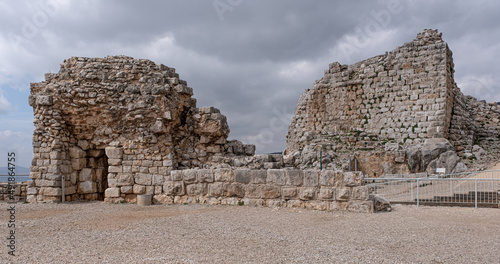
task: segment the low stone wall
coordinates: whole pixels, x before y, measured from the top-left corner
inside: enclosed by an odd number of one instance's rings
[[[362,212],[373,212],[373,204],[369,197],[368,187],[363,186],[363,175],[359,172],[347,172],[327,170],[292,170],[280,169],[258,170],[222,168],[224,169],[198,169],[176,170],[164,177],[163,183],[156,181],[157,186],[146,188],[146,193],[153,194],[153,203],[172,204],[197,203],[215,205],[223,204],[236,205],[246,205],[276,207],[289,207],[308,208],[320,210],[342,210]],[[106,202],[134,202],[130,198],[137,195],[124,194],[119,186],[106,189],[105,198]],[[143,189],[138,186],[132,189]]]
[[[25,182],[21,183],[16,183],[12,184],[14,191],[12,194],[14,199],[13,200],[17,202],[20,201],[25,201],[26,199],[27,184],[28,183]],[[7,201],[12,201],[11,199],[11,195],[9,192],[9,184],[4,182],[0,183],[0,200]]]

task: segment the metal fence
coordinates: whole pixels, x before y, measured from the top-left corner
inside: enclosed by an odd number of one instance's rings
[[[421,205],[451,205],[464,206],[485,207],[499,207],[500,178],[495,178],[500,175],[500,171],[490,171],[484,172],[461,174],[467,178],[459,178],[458,174],[448,175],[444,175],[440,177],[416,178],[366,178],[365,182],[369,188],[370,194],[376,195],[381,195],[392,203],[401,203]],[[486,175],[491,176],[488,178],[478,178]]]

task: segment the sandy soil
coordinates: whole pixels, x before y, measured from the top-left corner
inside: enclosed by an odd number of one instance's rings
[[[336,212],[323,212],[310,210],[261,208],[242,206],[158,205],[143,207],[132,204],[107,204],[99,202],[51,204],[16,204],[16,257],[9,256],[4,245],[0,252],[0,263],[468,263],[498,263],[500,259],[500,210],[444,207],[420,207],[396,205],[393,212],[372,214]],[[0,232],[4,238],[8,235],[7,214],[2,212]],[[0,203],[2,207],[8,208],[7,203]]]

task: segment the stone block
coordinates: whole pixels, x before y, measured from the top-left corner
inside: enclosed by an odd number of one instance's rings
[[[335,186],[336,178],[336,174],[340,172],[338,172],[330,170],[322,170],[320,176],[319,184],[322,186]]]
[[[174,181],[182,181],[183,179],[182,170],[175,170],[170,172],[171,178]]]
[[[250,156],[251,156],[255,155],[255,151],[256,149],[255,145],[250,144],[246,144],[245,146],[244,144],[244,149],[245,155]]]
[[[235,174],[233,169],[225,168],[220,168],[222,169],[217,169],[214,171],[215,177],[215,181],[220,182],[234,182],[235,180]]]
[[[239,183],[231,183],[230,185],[229,183],[225,189],[225,196],[232,197],[240,197],[240,198],[244,197],[245,193],[245,189],[243,184]]]
[[[299,170],[287,170],[285,171],[286,177],[286,185],[295,186],[301,186],[303,183],[304,178],[303,171]]]
[[[212,197],[220,197],[223,195],[224,189],[224,183],[220,182],[216,182],[214,183],[208,184],[208,195]]]
[[[187,195],[202,195],[202,196],[207,194],[207,184],[205,183],[198,183],[194,184],[190,184],[186,186],[186,191]]]
[[[73,159],[85,158],[86,156],[86,152],[83,150],[77,147],[71,147],[69,150],[70,157]]]
[[[78,193],[83,194],[96,193],[97,191],[97,187],[95,182],[87,181],[83,182],[79,182],[78,185]]]
[[[303,187],[299,188],[299,199],[302,200],[311,200],[315,198],[316,188],[312,187]]]
[[[321,171],[315,170],[305,170],[304,173],[304,179],[303,186],[310,187],[314,187],[318,186],[319,176],[319,172]]]
[[[251,179],[251,170],[247,169],[237,169],[235,172],[235,181],[239,183],[247,184],[250,183]]]
[[[336,191],[336,200],[341,201],[348,201],[350,199],[351,195],[351,189],[349,188],[337,188]]]
[[[69,187],[65,187],[65,196],[67,195],[71,195],[76,193],[76,188],[75,186],[71,186]]]
[[[199,170],[198,171],[198,180],[200,183],[207,182],[205,183],[210,183],[214,181],[214,175],[212,170],[210,169],[201,169]]]
[[[133,185],[133,193],[136,194],[141,194],[146,193],[146,186],[137,184]]]
[[[256,184],[264,184],[266,183],[267,175],[267,171],[265,170],[252,170],[251,173],[252,176],[251,183]]]
[[[245,186],[245,197],[248,198],[261,198],[262,196],[262,194],[261,185],[250,184]]]
[[[283,187],[282,190],[282,198],[287,199],[295,199],[297,196],[297,188],[295,187]]]
[[[133,187],[131,186],[121,186],[120,188],[120,192],[125,194],[129,194],[133,193]]]
[[[48,196],[60,196],[62,195],[62,191],[61,188],[57,187],[44,187],[46,188],[42,188],[43,195]]]
[[[87,168],[83,168],[79,173],[79,180],[80,182],[85,181],[94,181],[95,179],[95,171],[91,169]]]
[[[53,96],[49,95],[38,95],[35,100],[36,104],[36,105],[43,106],[48,106],[53,105]]]
[[[153,176],[151,174],[139,173],[135,175],[135,183],[137,184],[149,186],[152,185],[152,180]]]
[[[183,170],[183,177],[185,182],[188,183],[196,182],[197,180],[197,169],[186,169],[188,170]]]
[[[335,188],[331,187],[327,187],[323,186],[320,188],[319,195],[319,199],[324,200],[331,200],[335,199]]]
[[[113,198],[116,197],[120,197],[120,188],[116,188],[116,187],[114,188],[107,188],[105,191],[104,195],[107,199],[107,197]]]
[[[280,198],[281,195],[281,191],[279,186],[267,185],[261,185],[262,197],[262,198],[269,199],[275,199]]]
[[[158,186],[163,185],[164,179],[165,178],[161,175],[153,175],[152,178],[152,185]]]
[[[103,151],[105,150],[99,149],[93,149],[88,151],[88,155],[91,157],[97,158],[103,156],[105,152]]]
[[[350,187],[355,186],[359,186],[361,185],[363,180],[363,176],[362,172],[344,172],[344,185]]]
[[[179,195],[177,196],[184,195],[185,195],[185,191],[184,184],[183,182],[175,181],[166,181],[163,186],[163,191],[168,195],[174,196]]]
[[[357,200],[362,200],[366,201],[369,200],[369,190],[367,186],[361,186],[357,187],[354,187],[352,190],[352,199]]]
[[[122,171],[122,166],[109,166],[108,168],[108,172],[111,173],[121,173]]]
[[[27,193],[27,195],[36,195],[38,193],[38,189],[35,187],[31,187],[33,188],[28,188]]]
[[[119,173],[117,174],[116,175],[116,182],[117,186],[121,186],[132,185],[135,183],[134,178],[131,173]],[[109,175],[111,174],[108,174],[108,184],[110,180]]]
[[[122,160],[120,159],[108,159],[108,164],[113,166],[120,165],[122,164]]]
[[[284,170],[276,169],[269,169],[267,172],[267,183],[269,183],[281,186],[285,185],[286,181]]]
[[[84,168],[86,166],[87,160],[84,158],[78,159],[80,158],[76,158],[71,160],[71,166],[73,170],[80,170]]]
[[[118,147],[106,147],[105,150],[106,155],[108,158],[109,159],[122,159],[123,157],[123,149]]]

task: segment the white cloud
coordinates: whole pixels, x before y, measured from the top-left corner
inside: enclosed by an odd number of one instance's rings
[[[12,105],[2,93],[0,90],[0,115],[5,114],[11,110],[12,109]]]
[[[500,96],[499,92],[500,90],[498,84],[500,80],[496,79],[490,74],[483,74],[477,75],[471,74],[467,74],[457,79],[457,84],[465,95],[470,95],[479,99],[484,99],[490,102],[496,102],[500,101]]]

